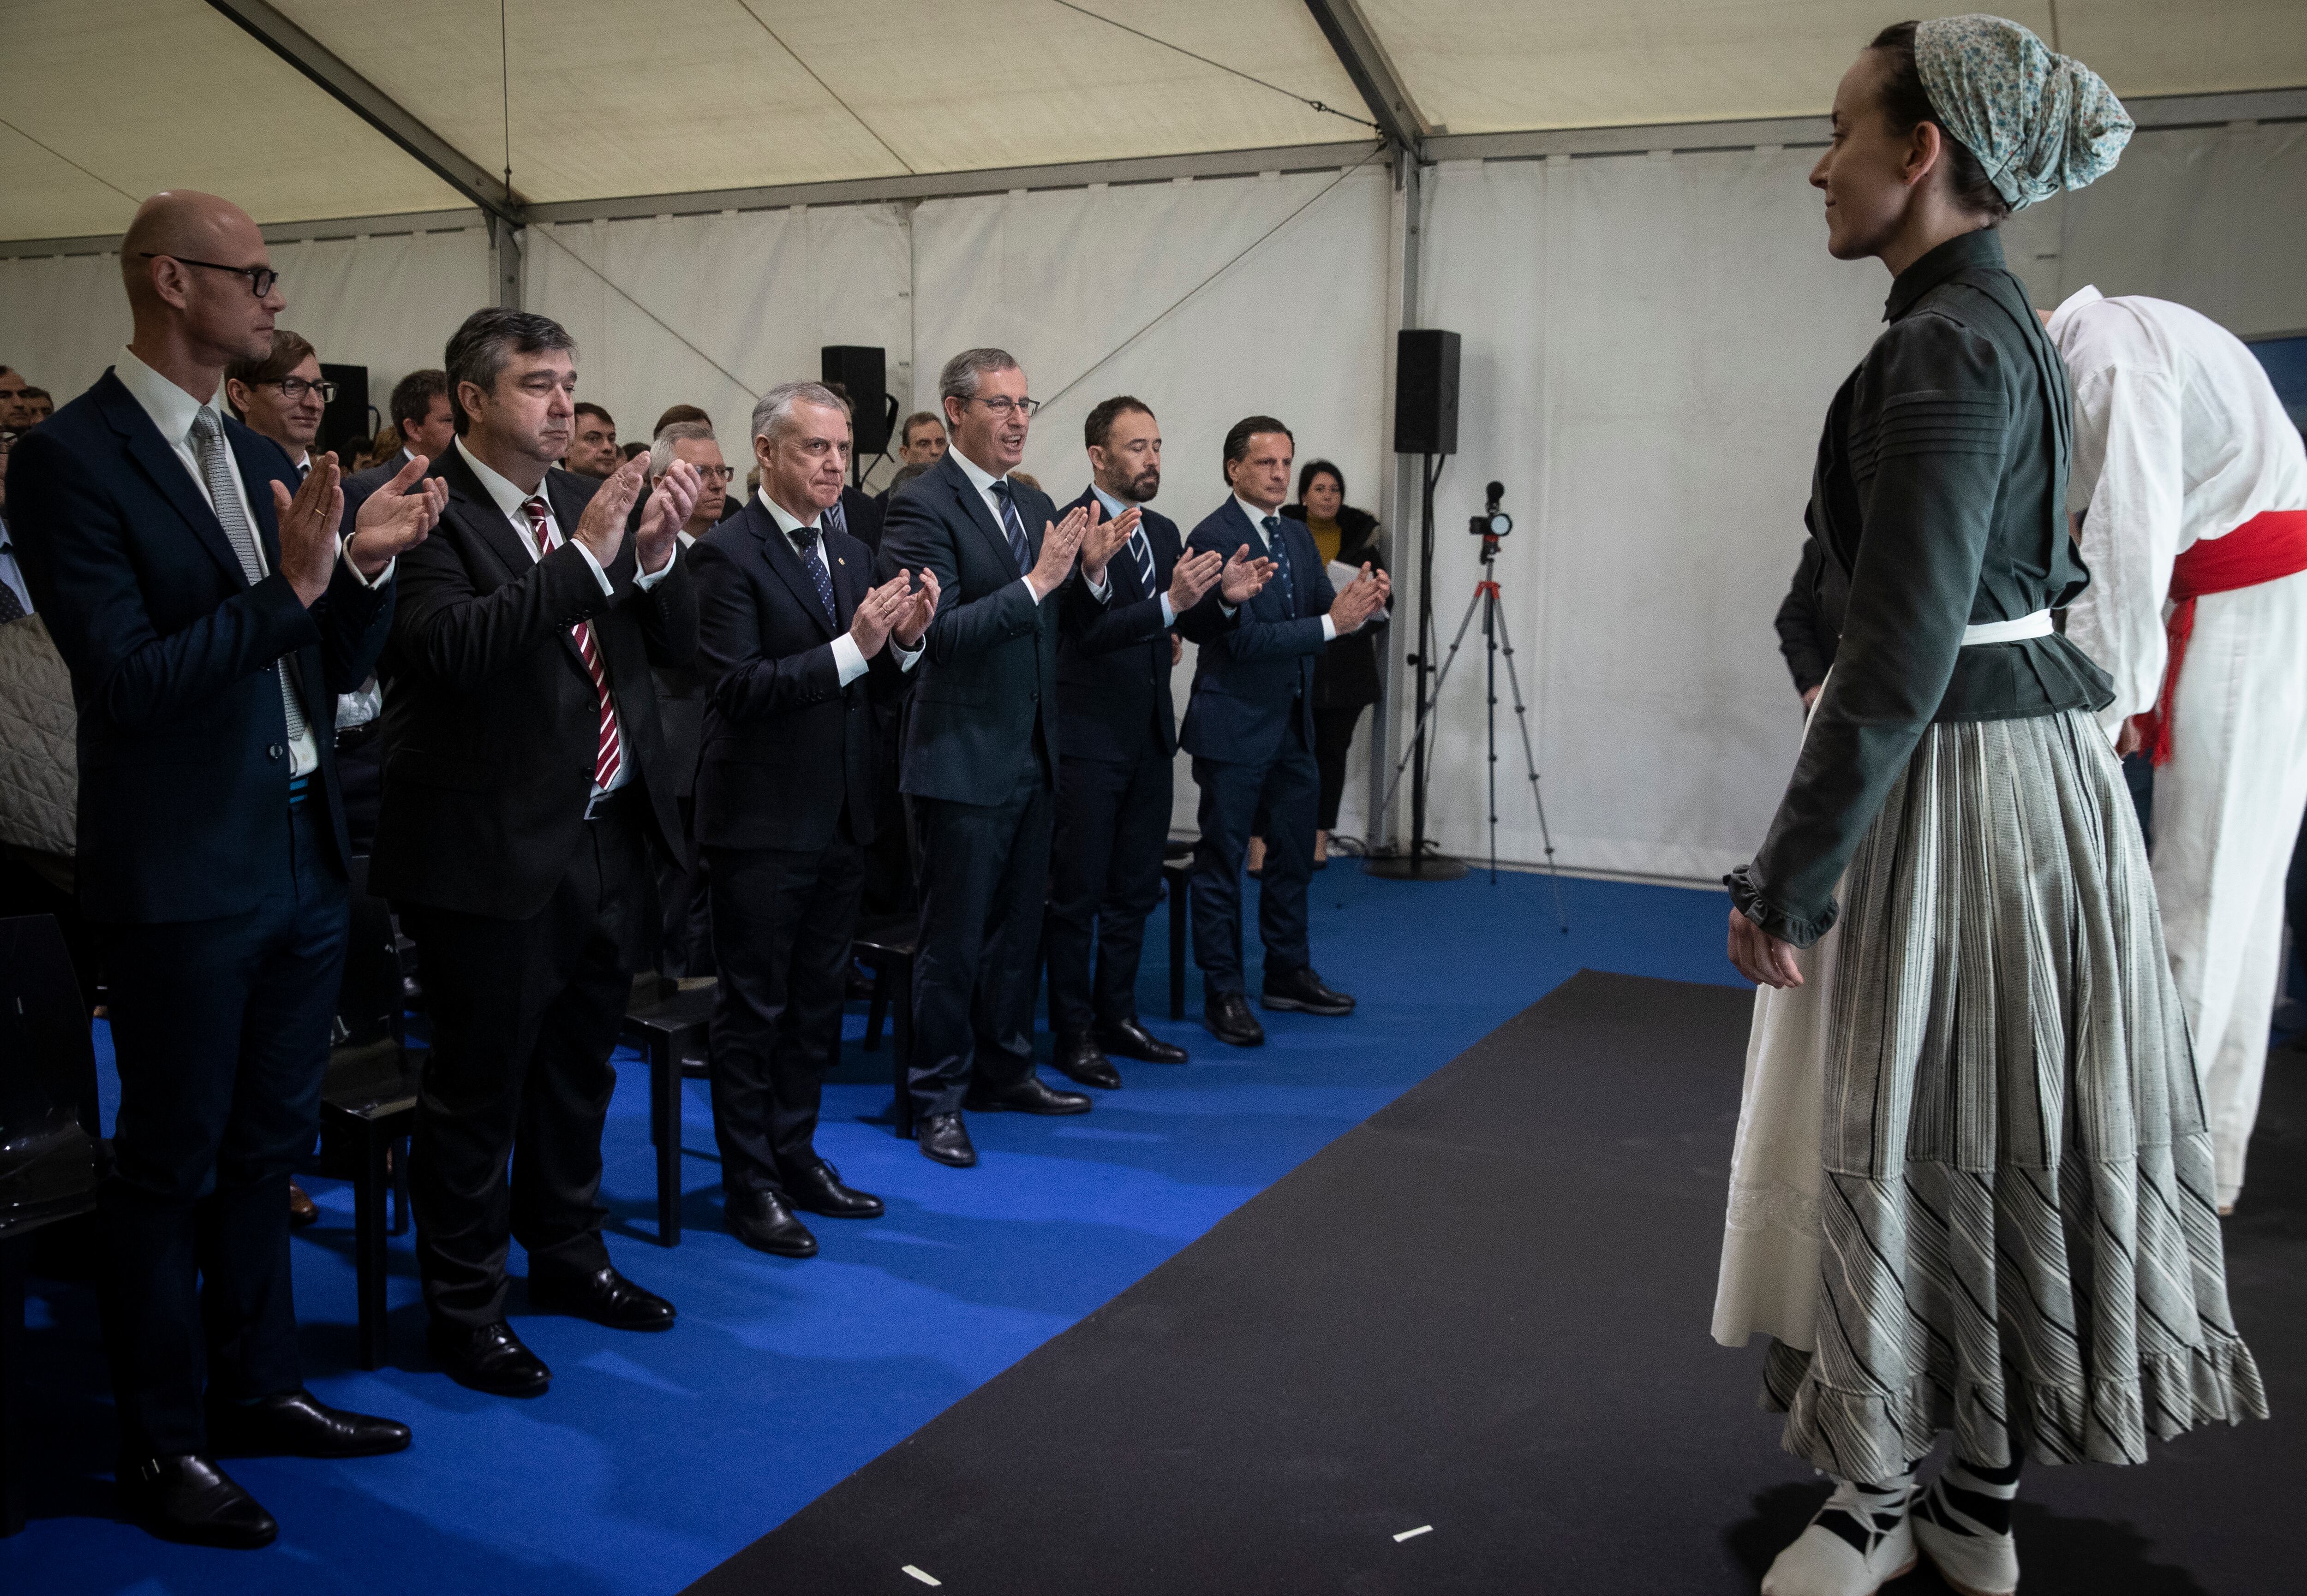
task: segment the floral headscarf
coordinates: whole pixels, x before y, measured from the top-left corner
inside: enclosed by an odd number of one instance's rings
[[[1915,31],[1915,56],[1924,87],[1947,132],[1976,154],[1999,194],[2015,210],[2066,189],[2080,189],[2112,170],[2135,124],[2104,81],[2076,59],[2054,53],[2027,28],[2001,17],[1970,14],[1921,21]]]

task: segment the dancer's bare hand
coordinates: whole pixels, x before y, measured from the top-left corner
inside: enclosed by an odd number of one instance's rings
[[[1730,911],[1728,954],[1731,961],[1744,977],[1761,985],[1780,989],[1802,986],[1805,983],[1793,944],[1769,934],[1735,907]]]

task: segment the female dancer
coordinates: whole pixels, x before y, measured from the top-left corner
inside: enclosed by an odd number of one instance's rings
[[[1729,957],[1759,991],[1714,1330],[1728,1344],[1769,1332],[1765,1402],[1786,1414],[1785,1445],[1836,1481],[1824,1508],[1768,1573],[1764,1596],[1864,1596],[1927,1553],[1955,1588],[1978,1596],[2018,1586],[2009,1513],[2022,1460],[2144,1462],[2147,1438],[2265,1413],[2258,1373],[2229,1317],[2205,1116],[2138,827],[2112,750],[2089,713],[2110,698],[2108,679],[2053,628],[2050,614],[2088,583],[2065,524],[2071,406],[2065,374],[1992,229],[2011,210],[2110,170],[2131,125],[2100,79],[2011,21],[1973,15],[1891,27],[1862,53],[1836,93],[1832,144],[1814,169],[1836,259],[1879,258],[1893,276],[1884,331],[1831,404],[1814,471],[1811,529],[1850,580],[1845,632],[1789,785],[1761,850],[1730,877]],[[1913,1471],[1947,1431],[1953,1457],[1917,1500]]]

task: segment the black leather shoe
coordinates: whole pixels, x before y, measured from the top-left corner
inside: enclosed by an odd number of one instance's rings
[[[802,1169],[784,1182],[792,1207],[825,1216],[839,1218],[870,1218],[883,1216],[886,1205],[879,1197],[843,1185],[837,1170],[827,1161],[819,1160]]]
[[[207,1413],[210,1447],[217,1455],[290,1456],[331,1458],[378,1455],[407,1449],[412,1438],[408,1427],[396,1421],[333,1409],[301,1389],[246,1403],[211,1401]]]
[[[493,1395],[519,1397],[539,1396],[547,1390],[553,1375],[548,1366],[523,1344],[506,1321],[499,1320],[476,1327],[434,1320],[427,1326],[427,1345],[433,1358],[452,1380],[469,1388]]]
[[[1052,1061],[1064,1074],[1079,1084],[1107,1090],[1118,1089],[1122,1083],[1119,1073],[1094,1039],[1087,1033],[1058,1038]]]
[[[270,1545],[278,1536],[278,1523],[249,1494],[212,1463],[194,1454],[123,1460],[116,1472],[117,1493],[124,1514],[150,1532],[163,1540],[228,1549],[256,1549]]]
[[[1154,1036],[1134,1016],[1100,1027],[1096,1034],[1101,1046],[1105,1054],[1156,1063],[1180,1064],[1188,1061],[1188,1050]]]
[[[965,1098],[965,1106],[973,1111],[1003,1110],[1045,1115],[1066,1115],[1090,1112],[1092,1101],[1085,1094],[1053,1089],[1030,1071],[1023,1080],[1011,1086],[997,1089],[973,1088]]]
[[[541,1276],[533,1270],[528,1282],[531,1305],[550,1311],[561,1311],[620,1330],[660,1331],[671,1328],[677,1316],[673,1304],[623,1277],[613,1266],[605,1265],[589,1276]]]
[[[751,1249],[779,1256],[803,1259],[815,1255],[819,1250],[816,1237],[797,1219],[782,1194],[759,1191],[730,1194],[725,1198],[725,1218],[731,1233]]]
[[[1263,1028],[1251,1012],[1245,994],[1239,992],[1211,993],[1205,1000],[1205,1025],[1218,1039],[1234,1046],[1246,1047],[1261,1046],[1265,1039]]]
[[[917,1122],[914,1135],[924,1156],[956,1168],[973,1167],[979,1159],[960,1114],[949,1113],[925,1116]]]
[[[1265,976],[1262,1003],[1267,1009],[1302,1011],[1323,1016],[1342,1016],[1354,1012],[1355,999],[1325,986],[1317,973],[1309,968],[1277,972],[1269,968]]]

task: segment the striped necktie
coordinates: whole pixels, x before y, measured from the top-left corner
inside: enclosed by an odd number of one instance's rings
[[[255,533],[244,508],[236,479],[236,467],[215,412],[204,406],[197,414],[192,430],[207,491],[215,514],[238,559],[244,575],[252,587],[265,579],[266,572]],[[298,694],[295,656],[286,654],[279,659],[281,692],[288,737],[291,742],[309,735],[309,727]]]
[[[1142,597],[1152,597],[1155,592],[1155,568],[1148,541],[1142,522],[1132,533],[1129,547],[1139,579]]]
[[[1021,575],[1030,570],[1033,564],[1031,548],[1015,505],[1013,484],[1005,478],[993,482],[991,488],[1001,506],[1003,528],[1012,553]]]
[[[598,706],[596,755],[592,783],[596,789],[605,791],[622,766],[622,747],[617,713],[602,658],[590,621],[579,621],[571,629],[585,669],[596,692]],[[520,507],[541,559],[559,545],[546,503],[540,496],[527,499]]]

